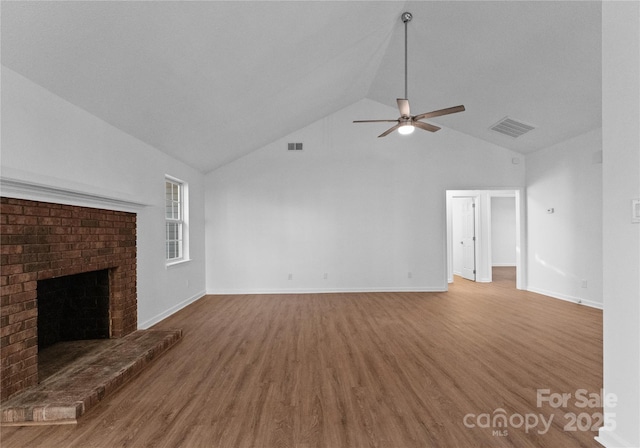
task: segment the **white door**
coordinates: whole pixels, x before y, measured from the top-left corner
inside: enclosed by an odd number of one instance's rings
[[[467,279],[474,281],[476,280],[475,251],[475,244],[476,240],[475,231],[475,202],[474,198],[462,198],[462,232],[460,244],[462,245],[462,276]]]

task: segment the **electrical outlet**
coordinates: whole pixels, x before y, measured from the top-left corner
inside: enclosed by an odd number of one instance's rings
[[[324,273],[323,277],[326,281],[328,278],[328,273]]]
[[[407,278],[411,279],[412,277],[412,272],[408,272],[407,274]]]
[[[290,272],[288,275],[288,280],[292,280],[293,276],[292,272],[291,274]]]
[[[581,288],[587,288],[587,280],[582,280],[581,283]]]

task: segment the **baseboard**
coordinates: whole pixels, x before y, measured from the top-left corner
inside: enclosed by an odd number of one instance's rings
[[[553,298],[578,304],[583,305],[602,310],[604,305],[601,303],[588,300],[564,294],[546,290],[533,287],[529,286],[526,291],[528,291],[547,296]]]
[[[515,269],[516,265],[513,263],[494,263],[493,262],[492,267],[514,267]]]
[[[206,294],[217,295],[232,295],[253,294],[257,295],[264,294],[311,294],[334,293],[353,293],[376,292],[447,292],[447,286],[439,287],[397,287],[359,288],[318,288],[296,289],[215,289],[207,290]]]
[[[619,437],[616,433],[600,428],[599,435],[595,437],[595,440],[602,445],[607,448],[633,448],[638,446],[634,445],[626,441]]]
[[[138,324],[138,329],[147,329],[163,320],[173,314],[206,295],[206,291],[201,291],[195,295],[183,301],[163,312],[149,319],[144,322]]]

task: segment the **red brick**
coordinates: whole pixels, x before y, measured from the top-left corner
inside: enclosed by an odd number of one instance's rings
[[[26,310],[25,303],[19,303],[17,304],[11,304],[4,307],[3,306],[2,312],[3,316],[6,315],[17,313]],[[8,320],[7,323],[8,325]]]
[[[37,328],[29,328],[31,329],[26,329],[20,332],[14,333],[9,336],[9,344],[21,341],[25,341],[30,339],[37,338]]]
[[[21,284],[12,284],[0,287],[0,295],[12,295],[17,294],[23,292],[23,285]]]
[[[22,247],[20,247],[20,253],[10,254],[7,259],[7,264],[20,264],[37,261],[37,254],[22,254]]]
[[[48,262],[36,262],[34,263],[25,263],[24,268],[25,272],[30,272],[46,270],[50,268],[50,263]]]
[[[50,211],[50,215],[53,216],[57,217],[70,218],[72,217],[72,213],[70,209],[66,208],[62,208],[60,209],[53,209]]]
[[[23,252],[26,253],[36,253],[36,254],[48,252],[50,251],[50,245],[46,244],[28,244],[23,247]]]
[[[0,207],[0,213],[4,215],[9,215],[13,214],[15,215],[19,215],[23,214],[23,207],[18,205],[13,205],[2,203]]]
[[[37,308],[26,310],[21,312],[9,315],[9,324],[18,323],[22,323],[27,320],[34,318],[37,318]]]
[[[24,213],[25,215],[36,216],[49,216],[50,214],[50,209],[45,207],[29,206],[25,206],[24,209]]]
[[[8,215],[7,218],[7,223],[10,224],[33,225],[37,225],[38,221],[38,218],[34,216],[16,215]]]
[[[0,248],[0,253],[8,255],[17,254],[21,254],[22,252],[22,246],[20,246],[12,244],[3,244]]]
[[[24,321],[24,328],[26,329],[33,328],[37,327],[37,317],[35,318],[28,319]],[[31,308],[26,308],[29,309]]]
[[[10,275],[9,278],[9,284],[15,284],[27,282],[37,280],[37,273],[19,273],[21,274]]]
[[[0,329],[0,337],[8,336],[14,333],[19,332],[24,330],[24,322],[18,321],[5,326]],[[0,349],[4,350],[6,348],[8,349],[9,346],[4,346]],[[10,353],[16,352],[15,347]]]
[[[23,272],[23,265],[21,264],[14,264],[10,265],[3,265],[1,269],[2,275],[9,276],[16,274],[19,274]]]
[[[3,235],[14,235],[23,234],[24,232],[25,227],[24,225],[12,224],[5,224],[7,225],[3,225],[0,231]]]
[[[27,302],[31,300],[35,300],[37,297],[37,292],[38,291],[35,290],[31,291],[26,291],[21,293],[9,295],[9,303],[12,304]]]

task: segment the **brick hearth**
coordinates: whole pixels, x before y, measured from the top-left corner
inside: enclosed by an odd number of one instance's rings
[[[109,290],[110,338],[120,338],[137,330],[136,261],[136,215],[132,213],[23,200],[3,197],[0,202],[1,273],[0,284],[1,400],[5,400],[19,392],[38,383],[37,284],[39,280],[100,270],[109,269]]]

